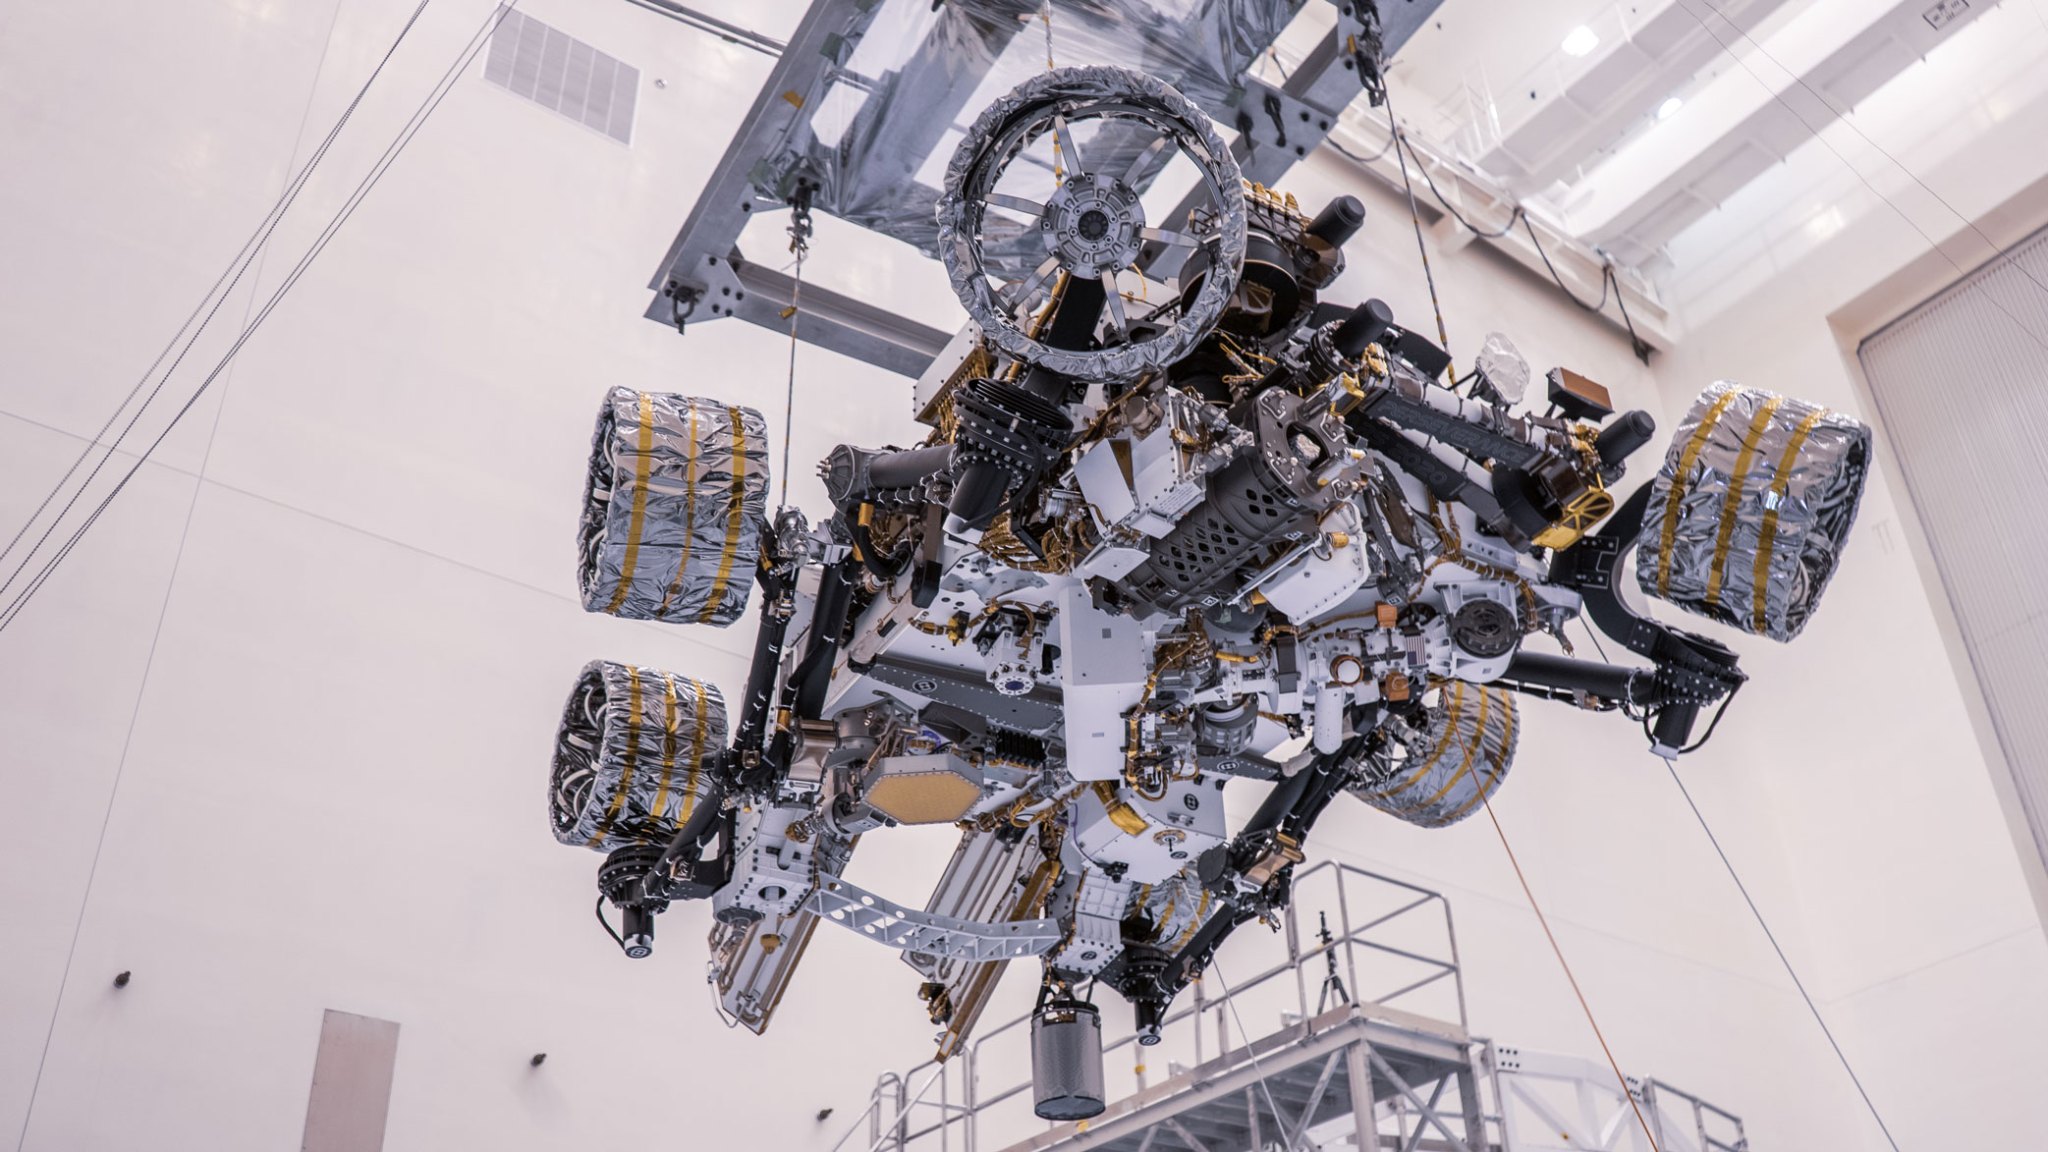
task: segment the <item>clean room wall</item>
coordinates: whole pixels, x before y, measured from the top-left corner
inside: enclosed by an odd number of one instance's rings
[[[2048,947],[2040,921],[2047,889],[1921,530],[1880,425],[1876,466],[1839,575],[1814,623],[1796,645],[1744,644],[1744,656],[1760,684],[1797,684],[1798,692],[1745,694],[1741,704],[1757,721],[1733,731],[1714,761],[1752,779],[1785,822],[1785,911],[1806,928],[1793,954],[1903,1146],[1970,1147],[1972,1141],[1941,1126],[1941,1115],[1964,1117],[1989,1145],[1997,1131],[2036,1137],[2043,1129],[2024,1093],[2048,1071],[2048,1060],[2026,1038],[2048,1024]],[[1859,188],[1859,211],[1840,232],[1717,313],[1657,366],[1667,405],[1677,405],[1696,379],[1717,375],[1806,397],[1877,423],[1854,353],[1861,340],[2048,221],[2048,159],[2038,145],[2048,131],[2048,107],[2039,102],[1981,107],[1981,92],[1931,91],[1929,115],[1976,126],[1927,159],[1901,148]],[[1990,1055],[1976,1070],[1956,1066],[1953,1058],[1964,1051]]]
[[[0,1127],[36,1150],[287,1147],[299,1132],[323,1009],[357,1012],[402,1024],[387,1147],[802,1147],[829,1144],[881,1071],[929,1054],[912,975],[892,955],[826,929],[767,1038],[718,1027],[700,978],[703,907],[672,911],[653,961],[626,963],[588,918],[596,856],[553,845],[542,820],[546,751],[568,680],[592,656],[646,662],[737,686],[750,631],[672,630],[585,615],[574,602],[569,541],[594,403],[608,385],[691,391],[760,407],[780,437],[786,340],[733,322],[696,324],[684,338],[640,318],[646,278],[767,71],[768,61],[627,5],[531,0],[520,8],[642,69],[639,122],[629,149],[467,77],[332,247],[0,644],[0,762],[16,818],[0,849]],[[0,523],[19,523],[117,402],[344,104],[409,11],[403,0],[86,6],[45,1],[11,6],[0,43],[0,193],[7,197]],[[1621,1059],[1744,1114],[1757,1148],[1856,1147],[1859,1120],[1810,1024],[1658,764],[1625,721],[1530,705],[1515,778],[1495,806]],[[1828,872],[1825,903],[1808,892],[1834,834],[1854,841],[1853,812],[1881,802],[1901,820],[1915,793],[1856,801],[1803,782],[1848,732],[1875,743],[1865,696],[1832,687],[1787,717],[1799,690],[1834,675],[1867,612],[1917,613],[1909,570],[1864,542],[1794,664],[1770,663],[1687,776],[1789,946],[1846,995],[1837,938],[1903,919],[1874,942],[1899,947],[1930,907],[1856,895],[1849,876]],[[1313,847],[1446,890],[1456,910],[1475,1030],[1526,1047],[1598,1052],[1486,822],[1426,833],[1353,807],[1334,812]],[[1698,383],[1774,363],[1725,338],[1644,370],[1616,331],[1477,244],[1433,258],[1455,353],[1466,357],[1489,328],[1510,331],[1539,370],[1569,363],[1665,425]],[[233,324],[270,290],[491,5],[437,0],[220,321]],[[834,443],[909,439],[907,381],[810,347],[799,352],[792,499],[822,508],[811,466]],[[1337,296],[1380,294],[1412,325],[1433,327],[1404,203],[1320,156],[1288,183],[1307,206],[1352,189],[1372,211]],[[944,293],[940,270],[826,228],[812,264],[879,297]],[[945,833],[902,830],[864,842],[855,879],[913,902],[936,874]],[[2017,1130],[1994,1114],[1933,1112],[1897,1090],[1895,1111],[1957,1139]],[[1891,858],[1973,851],[1982,821],[1959,821],[1931,845],[1889,837]],[[720,11],[784,34],[796,5],[733,5]],[[225,341],[215,332],[166,391],[188,390]],[[1917,668],[1937,696],[1950,672],[1923,635]],[[1929,738],[1967,739],[1955,708],[1925,715]],[[1959,875],[1997,887],[1995,860]],[[1884,653],[1853,649],[1874,678]]]

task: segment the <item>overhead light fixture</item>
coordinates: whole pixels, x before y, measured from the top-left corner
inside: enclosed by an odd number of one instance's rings
[[[1561,43],[1561,50],[1572,57],[1584,57],[1600,44],[1600,40],[1596,32],[1587,26],[1582,25],[1573,29]]]
[[[1675,95],[1664,100],[1655,111],[1656,119],[1660,121],[1668,119],[1682,107],[1683,101]]]

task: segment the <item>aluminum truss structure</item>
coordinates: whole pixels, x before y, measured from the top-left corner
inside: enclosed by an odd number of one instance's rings
[[[1349,865],[1326,861],[1303,871],[1280,931],[1285,958],[1227,988],[1198,982],[1192,999],[1167,1019],[1161,1048],[1140,1049],[1133,1034],[1105,1044],[1105,1066],[1122,1074],[1123,1096],[1090,1121],[1049,1125],[1030,1116],[1030,1079],[1017,1050],[1028,1044],[1028,1015],[982,1033],[953,1060],[881,1076],[865,1114],[857,1119],[833,1152],[1083,1152],[1260,1152],[1306,1148],[1446,1152],[1649,1152],[1637,1108],[1664,1152],[1749,1152],[1741,1120],[1724,1109],[1658,1081],[1630,1078],[1626,1097],[1605,1064],[1505,1047],[1469,1035],[1451,913],[1441,894]],[[1277,1012],[1281,1028],[1252,1040],[1244,1035],[1248,1020],[1272,1020]],[[1317,905],[1336,923],[1318,934],[1299,919]],[[1163,1079],[1147,1072],[1162,1063]]]
[[[806,198],[813,209],[909,243],[935,257],[937,188],[918,178],[926,163],[979,108],[969,106],[1021,36],[1035,36],[1039,0],[813,0],[781,55],[652,279],[648,318],[673,326],[730,317],[785,331],[795,285],[791,276],[748,259],[737,244],[750,218]],[[1231,146],[1247,180],[1270,185],[1321,143],[1362,88],[1355,47],[1363,28],[1352,4],[1339,0],[1096,0],[1055,8],[1066,63],[1117,63],[1138,67],[1172,84],[1234,134]],[[911,377],[919,376],[952,335],[898,315],[886,307],[812,284],[804,286],[797,337]],[[1253,74],[1253,66],[1306,3],[1333,3],[1339,18],[1323,41],[1277,86]],[[1408,0],[1381,5],[1383,53],[1390,58],[1437,9],[1443,0]],[[863,52],[870,35],[891,41]]]

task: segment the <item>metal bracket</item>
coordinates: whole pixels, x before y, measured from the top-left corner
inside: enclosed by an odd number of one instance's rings
[[[1339,18],[1335,32],[1343,59],[1343,68],[1354,73],[1373,106],[1380,106],[1385,100],[1384,63],[1384,26],[1375,0],[1338,0]],[[1414,31],[1410,28],[1402,39]]]
[[[1281,167],[1289,166],[1320,145],[1335,122],[1335,112],[1294,95],[1286,89],[1253,79],[1248,82],[1236,116],[1236,127],[1243,136],[1248,160],[1264,149],[1279,152],[1277,162]]]
[[[994,923],[974,921],[909,909],[873,894],[841,878],[826,877],[804,906],[825,918],[898,950],[984,962],[1045,953],[1059,943],[1063,934],[1057,922],[1048,918]]]
[[[1027,26],[1017,18],[1038,8],[1034,0],[953,0],[921,55],[875,77],[851,76],[844,67],[883,6],[875,0],[812,0],[786,45],[754,37],[746,46],[780,53],[738,132],[719,161],[649,285],[653,292],[644,315],[666,325],[731,317],[787,332],[791,278],[746,261],[735,246],[752,215],[785,204],[805,171],[825,173],[816,209],[933,252],[937,224],[900,211],[904,205],[935,201],[938,192],[917,182],[917,169],[960,116],[987,68]],[[1243,73],[1304,0],[1245,0],[1240,4],[1208,6],[1197,19],[1210,23],[1182,33],[1212,35],[1217,21],[1259,30],[1259,43],[1223,35],[1225,74],[1194,75],[1181,89],[1212,115],[1228,121],[1243,108],[1254,124],[1236,144],[1246,178],[1270,186],[1324,137],[1362,88],[1344,23],[1277,89]],[[804,285],[796,337],[915,379],[952,335],[902,317],[885,306],[830,291],[813,282]],[[865,172],[844,169],[818,141],[811,122],[833,85],[845,83],[876,93],[840,137],[863,141],[872,156]],[[1392,53],[1436,10],[1442,0],[1415,0],[1389,8],[1382,39]],[[669,0],[635,0],[673,18],[698,15]],[[948,49],[970,53],[977,67],[965,72],[937,54]],[[1124,25],[1112,19],[1105,27],[1163,30],[1169,25]],[[709,30],[734,37],[745,31],[718,24]],[[1364,0],[1331,0],[1341,13]],[[890,108],[915,110],[915,115],[887,115]],[[1122,9],[1105,3],[1110,18]]]

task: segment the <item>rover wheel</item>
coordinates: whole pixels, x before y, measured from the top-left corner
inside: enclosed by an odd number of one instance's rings
[[[1350,790],[1369,805],[1409,823],[1432,828],[1453,824],[1475,812],[1502,783],[1512,761],[1519,732],[1518,716],[1513,692],[1503,687],[1451,679],[1440,687],[1436,703],[1427,706],[1418,725],[1395,718],[1387,723],[1388,748],[1372,757],[1367,780]]]
[[[584,667],[568,700],[557,737],[550,782],[550,826],[561,843],[607,851],[632,843],[664,844],[711,795],[713,787],[707,761],[725,748],[727,719],[722,696],[714,686],[665,672],[596,660]]]
[[[1179,360],[1214,327],[1237,287],[1246,248],[1245,192],[1237,164],[1202,112],[1171,86],[1139,73],[1108,65],[1059,69],[1031,79],[988,107],[969,130],[950,162],[937,208],[940,252],[960,301],[993,344],[1015,357],[1077,379],[1124,381]],[[1084,284],[1104,297],[1092,349],[1055,348],[1038,338],[1035,315],[1051,297]],[[1197,175],[1197,203],[1185,219],[1149,221],[1140,191],[1177,156],[1190,160]],[[1176,257],[1200,256],[1207,271],[1191,299],[1183,300],[1136,268],[1147,245],[1162,245]]]
[[[700,398],[614,388],[607,397],[596,426],[579,535],[579,583],[585,609],[628,618],[727,625],[744,614],[759,554],[769,478],[765,420],[752,409]]]

